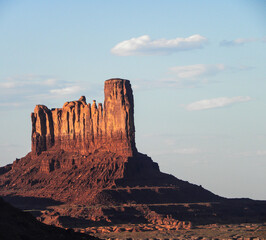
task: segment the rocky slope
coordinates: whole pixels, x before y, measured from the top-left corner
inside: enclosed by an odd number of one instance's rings
[[[92,236],[86,235],[87,234],[76,233],[72,230],[66,230],[52,226],[46,225],[38,221],[29,213],[22,212],[4,201],[0,198],[0,240],[37,240],[35,239],[42,240],[61,240],[59,239],[66,240],[82,240],[99,239]]]

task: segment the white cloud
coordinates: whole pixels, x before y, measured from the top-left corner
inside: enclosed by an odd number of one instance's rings
[[[239,39],[231,40],[224,40],[221,42],[220,43],[221,46],[229,47],[234,46],[238,46],[243,45],[247,43],[258,41],[258,39],[252,38],[237,38]]]
[[[123,41],[119,43],[111,49],[112,53],[119,56],[142,55],[166,54],[170,54],[174,52],[202,48],[207,42],[207,38],[197,34],[186,38],[164,39],[151,40],[151,39],[148,35],[144,35],[136,38],[132,38],[128,40]]]
[[[66,95],[76,93],[80,91],[82,89],[78,86],[70,86],[72,87],[67,87],[59,89],[54,89],[50,90],[50,93],[62,95]]]
[[[225,97],[210,99],[201,100],[187,105],[185,107],[188,111],[201,110],[216,108],[218,108],[230,105],[235,103],[242,102],[246,102],[251,100],[252,99],[248,96],[236,96],[238,97],[233,97],[231,98]]]
[[[170,68],[170,72],[175,74],[177,77],[182,79],[193,78],[209,75],[213,75],[217,73],[225,70],[225,68],[224,64],[194,64],[196,65],[177,66]]]

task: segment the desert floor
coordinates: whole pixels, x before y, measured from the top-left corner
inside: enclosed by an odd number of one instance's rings
[[[171,230],[166,226],[161,226],[157,229],[150,224],[136,225],[121,225],[95,228],[80,229],[81,232],[87,232],[95,236],[105,239],[155,239],[187,239],[224,239],[253,240],[266,239],[266,223],[262,223],[250,224],[246,223],[244,224],[231,224],[225,225],[215,224],[207,225],[195,226],[190,229]]]

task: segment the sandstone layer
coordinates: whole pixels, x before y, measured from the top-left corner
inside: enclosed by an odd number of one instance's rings
[[[105,94],[104,107],[100,102],[97,106],[95,99],[92,104],[86,102],[86,98],[83,96],[77,101],[66,102],[62,108],[49,109],[43,105],[37,105],[34,110],[31,116],[32,120],[32,153],[39,154],[50,149],[60,150],[64,150],[72,152],[78,152],[82,154],[94,153],[96,151],[106,152],[107,151],[114,152],[122,156],[133,156],[136,151],[134,133],[135,133],[134,120],[134,115],[133,111],[134,107],[132,89],[129,81],[121,79],[110,79],[105,82],[104,92]]]

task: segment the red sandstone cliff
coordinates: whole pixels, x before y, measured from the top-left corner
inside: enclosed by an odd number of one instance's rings
[[[31,116],[32,120],[32,152],[39,155],[42,152],[53,148],[57,150],[63,150],[73,152],[79,152],[83,154],[94,153],[95,151],[112,152],[116,153],[120,155],[129,157],[134,155],[137,151],[135,145],[135,138],[134,115],[133,111],[134,107],[132,89],[129,81],[121,79],[110,79],[105,82],[104,92],[105,94],[104,107],[100,102],[97,107],[95,100],[92,104],[87,104],[84,95],[77,101],[66,102],[62,108],[50,109],[43,105],[37,105],[34,110]]]

